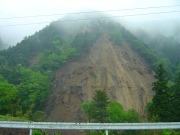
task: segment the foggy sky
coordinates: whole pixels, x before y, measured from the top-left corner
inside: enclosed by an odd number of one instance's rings
[[[9,25],[25,24],[36,23],[56,21],[58,19],[63,17],[63,15],[52,15],[53,14],[76,13],[84,11],[104,11],[111,10],[130,9],[148,7],[158,7],[163,6],[180,5],[180,0],[165,0],[161,1],[153,0],[90,0],[89,2],[84,0],[77,0],[75,1],[69,0],[15,0],[0,0],[0,36],[4,42],[12,46],[21,41],[25,37],[33,34],[50,23],[46,23],[35,25],[28,25],[8,26],[5,25]],[[171,13],[155,15],[138,16],[130,17],[122,17],[118,18],[131,22],[142,22],[158,20],[167,20],[180,19],[180,12],[178,13]],[[116,16],[120,16],[138,14],[142,14],[154,12],[159,12],[180,11],[180,6],[176,6],[178,7],[151,9],[121,11],[117,12],[106,12],[109,14]],[[50,15],[52,16],[38,16],[39,15]],[[37,16],[39,17],[26,17],[28,16]],[[15,17],[24,17],[22,18],[13,18]],[[5,18],[12,18],[10,19],[3,19]]]

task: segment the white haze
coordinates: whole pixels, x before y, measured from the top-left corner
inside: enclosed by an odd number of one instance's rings
[[[139,14],[145,14],[154,12],[156,13],[174,11],[180,11],[180,6],[165,8],[156,8],[158,9],[153,8],[137,10],[120,10],[123,9],[130,9],[152,7],[158,7],[176,5],[180,5],[180,0],[165,0],[161,1],[153,0],[92,0],[88,1],[82,0],[77,0],[75,1],[69,0],[14,0],[0,0],[0,38],[2,38],[3,42],[12,46],[19,42],[26,36],[31,35],[38,31],[47,25],[51,22],[63,17],[63,15],[52,15],[53,14],[76,13],[84,11],[100,11],[117,10],[121,11],[110,11],[105,13],[111,14],[113,16],[122,16],[117,18],[122,21],[124,25],[131,24],[127,27],[131,28],[135,26],[142,26],[142,28],[147,28],[151,29],[157,20],[165,23],[161,26],[167,27],[170,22],[172,26],[168,29],[172,34],[174,30],[172,21],[180,19],[179,15],[180,12],[174,13],[161,14],[153,15],[137,15]],[[34,25],[31,23],[42,23],[42,24],[38,24]],[[39,15],[50,15],[52,16],[38,16]],[[20,24],[32,24],[30,25],[19,25]],[[159,31],[164,30],[164,28],[160,28]],[[36,16],[38,17],[26,17],[28,16]],[[152,25],[145,26],[147,24],[151,24],[152,21]],[[9,25],[17,25],[19,26],[7,26]],[[13,19],[2,19],[4,18],[11,18]],[[22,18],[14,18],[15,17],[24,17]],[[137,16],[129,16],[127,15],[135,15]],[[41,22],[48,22],[44,23]],[[157,31],[157,26],[156,29]]]

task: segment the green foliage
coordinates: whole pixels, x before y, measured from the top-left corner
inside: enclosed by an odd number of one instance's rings
[[[140,130],[142,131],[138,131],[138,135],[179,135],[180,132],[177,130]]]
[[[78,57],[78,53],[76,53],[76,49],[72,48],[67,48],[65,49],[61,47],[57,47],[56,52],[52,51],[48,51],[48,53],[40,53],[39,56],[39,60],[40,68],[44,70],[52,70],[56,69],[61,65],[67,62],[67,61],[76,59]]]
[[[100,90],[96,90],[94,95],[93,100],[92,102],[86,102],[81,105],[83,110],[84,110],[87,115],[88,119],[93,121],[96,122],[102,123],[107,122],[108,118],[108,109],[107,111],[109,104],[109,100],[105,91]]]
[[[133,109],[128,110],[128,112],[125,112],[123,107],[122,106],[122,105],[117,102],[115,102],[109,101],[109,100],[105,91],[101,90],[97,90],[95,93],[94,97],[92,102],[86,102],[81,105],[82,108],[85,112],[89,120],[91,119],[92,121],[97,122],[109,122],[113,123],[128,122],[139,122],[139,116],[137,112]]]
[[[93,98],[93,101],[89,102],[84,102],[81,106],[84,111],[86,114],[89,120],[89,121],[94,122],[107,123],[105,122],[114,123],[133,122],[140,122],[139,116],[137,112],[133,109],[131,109],[126,112],[122,106],[122,105],[117,102],[109,101],[109,100],[105,91],[101,90],[97,90]],[[93,135],[102,134],[102,135],[106,132],[102,131],[88,131],[87,134]],[[134,131],[124,131],[122,132],[120,132],[124,135],[131,134],[136,134],[136,132]],[[120,133],[118,131],[117,131],[109,131],[109,134],[113,134],[116,135]],[[138,134],[138,131],[137,133]]]
[[[29,110],[32,110],[32,113],[34,109],[36,110],[41,109],[42,106],[45,100],[49,93],[50,84],[47,76],[43,75],[39,72],[35,72],[29,69],[23,68],[25,67],[20,67],[19,70],[21,77],[20,83],[17,87],[20,93],[21,98],[22,102],[23,100],[22,109],[24,113]]]
[[[56,69],[60,66],[69,61],[74,60],[79,56],[75,48],[70,47],[70,44],[71,40],[67,38],[63,38],[62,36],[57,35],[55,36],[54,36],[51,43],[50,42],[51,46],[49,49],[42,52],[38,55],[39,61],[39,68],[45,70],[52,70]]]
[[[164,58],[167,58],[169,62],[173,65],[174,65],[174,69],[175,68],[177,67],[179,63],[180,53],[179,54],[180,50],[180,43],[177,42],[173,37],[169,37],[158,34],[156,35],[154,35],[154,37],[147,35],[143,35],[143,37],[140,37],[141,39],[145,41],[144,38],[144,37],[147,38],[146,41],[148,40],[148,46],[153,49],[157,52],[162,54]]]
[[[88,135],[105,135],[105,131],[90,131],[92,132],[88,131],[85,133]]]
[[[32,133],[32,135],[48,135],[48,133],[44,130],[33,130]],[[61,134],[56,132],[52,134],[52,133],[50,134],[55,135],[61,135]]]
[[[109,122],[112,123],[117,123],[126,122],[128,118],[127,117],[126,111],[125,113],[123,106],[122,108],[122,105],[117,102],[115,102],[111,101],[109,104],[108,112],[109,118]]]
[[[32,135],[47,135],[46,131],[42,130],[33,130],[32,133]]]
[[[147,62],[151,65],[154,70],[157,69],[157,68],[159,64],[163,64],[166,71],[167,71],[167,75],[169,79],[173,80],[174,78],[173,72],[175,69],[174,65],[163,55],[161,53],[157,52],[149,47],[149,46],[136,37],[123,27],[121,26],[119,26],[121,31],[122,36],[124,40],[128,41],[128,42],[131,46],[140,56],[144,58],[146,62]],[[178,53],[177,57],[179,55]]]
[[[27,119],[22,117],[16,117],[18,116],[14,117],[9,114],[5,114],[7,115],[0,115],[0,121],[22,121],[26,122],[30,120]]]
[[[90,48],[99,36],[101,32],[96,29],[99,28],[92,27],[92,31],[76,34],[78,35],[70,35],[65,32],[63,27],[53,23],[31,36],[26,37],[19,43],[16,46],[10,47],[6,50],[0,51],[0,75],[2,75],[1,80],[5,77],[6,82],[1,82],[0,89],[3,89],[1,96],[6,94],[7,98],[5,103],[5,99],[0,97],[1,101],[3,103],[0,107],[0,113],[3,114],[9,113],[12,115],[23,117],[33,120],[41,121],[45,115],[40,111],[42,108],[45,100],[49,94],[50,84],[52,77],[51,71],[55,70],[66,63],[77,59],[80,53],[89,51]],[[8,89],[7,92],[11,90],[14,92],[5,93],[4,86]],[[92,74],[94,78],[96,74]]]
[[[78,33],[75,37],[75,38],[72,43],[71,46],[75,48],[76,48],[79,53],[85,52],[89,52],[89,51],[93,44],[100,35],[101,34],[96,32],[97,30],[95,31],[82,33]]]
[[[152,102],[147,104],[147,116],[150,121],[155,121],[172,122],[176,122],[180,121],[180,114],[178,110],[180,109],[180,99],[179,101],[180,93],[180,74],[178,74],[176,81],[176,83],[172,83],[171,85],[168,85],[168,81],[166,76],[166,72],[162,65],[159,65],[158,69],[157,67],[155,78],[158,80],[151,85],[153,85],[153,89],[155,92],[155,94],[152,100]]]
[[[48,59],[52,60],[51,59],[56,61],[57,59],[55,55],[60,55],[58,54],[64,52],[64,53],[68,53],[68,57],[67,56],[67,54],[60,54],[68,58],[66,59],[64,60],[68,60],[73,57],[74,53],[72,50],[73,48],[70,47],[70,43],[71,43],[73,39],[68,37],[65,35],[64,35],[63,31],[59,31],[58,28],[54,27],[56,26],[52,24],[43,29],[32,36],[26,37],[19,43],[15,46],[9,48],[9,49],[1,51],[0,54],[0,63],[3,64],[7,64],[10,66],[16,66],[19,64],[20,64],[27,67],[32,64],[31,61],[34,57],[36,57],[41,53],[45,53],[45,56],[47,56],[51,57]],[[72,52],[73,54],[71,55],[70,53]],[[60,26],[59,29],[61,29]],[[48,56],[50,55],[52,55],[52,56]]]
[[[91,70],[90,75],[94,78],[96,78],[96,74],[92,71]]]
[[[19,105],[18,104],[18,94],[19,94],[17,89],[14,85],[10,84],[6,81],[2,81],[1,79],[0,86],[0,93],[1,91],[0,95],[1,99],[0,97],[0,114],[8,114],[8,113],[12,115],[10,116],[14,116],[15,112],[16,114],[16,109],[17,109]]]
[[[60,135],[62,134],[55,132],[57,133],[52,134],[55,135]]]
[[[95,122],[103,123],[107,121],[108,115],[107,109],[109,106],[109,100],[105,91],[99,90],[98,89],[95,93],[94,98],[93,96],[93,100],[92,104],[93,102],[94,114],[94,118]]]
[[[92,102],[84,102],[81,106],[82,108],[85,112],[90,123],[91,118],[92,119],[94,119],[94,107]]]
[[[92,21],[92,26],[90,26],[88,31],[79,33],[76,35],[70,35],[65,31],[63,27],[53,23],[31,36],[26,37],[19,43],[16,46],[10,47],[6,50],[0,51],[0,114],[9,114],[15,116],[25,117],[34,120],[41,121],[45,115],[41,110],[45,100],[49,94],[50,84],[52,77],[51,71],[55,70],[66,63],[77,59],[80,54],[88,52],[98,37],[104,32],[110,35],[110,39],[117,44],[120,45],[123,40],[127,41],[135,51],[149,63],[155,70],[161,63],[167,72],[167,76],[171,81],[175,81],[175,76],[180,72],[179,55],[180,50],[179,44],[169,42],[170,40],[163,42],[164,46],[161,54],[157,53],[144,43],[120,25],[111,21],[103,21]],[[166,75],[164,81],[157,77],[158,81],[153,84],[153,89],[156,95],[155,96],[152,103],[148,104],[148,118],[154,121],[161,121],[165,119],[169,121],[179,121],[180,115],[178,109],[180,109],[179,100],[179,91],[180,86],[179,83],[180,77],[177,77],[176,82],[172,82],[171,85],[168,85]],[[138,122],[138,114],[132,110],[125,112],[122,107],[122,106],[117,103],[109,102],[105,111],[105,115],[103,121],[114,122],[123,121],[127,122],[132,121]],[[101,113],[104,108],[98,109],[98,103],[95,109],[95,102],[89,102],[89,103],[82,105],[89,119],[96,121],[95,117],[100,117]],[[90,76],[97,78],[94,72],[90,72]],[[170,48],[169,44],[174,44]],[[96,113],[93,112],[96,108]],[[168,117],[168,119],[164,118],[161,117]],[[154,45],[157,46],[156,41]],[[0,44],[2,44],[1,40]]]
[[[42,111],[37,111],[35,112],[34,112],[32,120],[36,122],[40,122],[43,121],[46,116],[46,114]]]
[[[49,75],[50,72],[57,69],[57,68],[70,61],[77,59],[80,53],[84,51],[88,51],[100,34],[99,31],[92,30],[92,32],[88,32],[77,34],[77,36],[73,35],[68,36],[61,26],[57,26],[53,23],[31,36],[26,37],[19,43],[15,46],[11,47],[6,50],[0,51],[0,73],[8,82],[1,82],[0,90],[6,86],[8,90],[10,86],[13,91],[9,95],[6,93],[9,102],[5,102],[4,98],[0,98],[3,103],[0,107],[1,109],[0,113],[3,114],[10,113],[17,116],[25,117],[29,119],[34,119],[40,115],[39,112],[42,108],[45,100],[49,93],[51,77],[53,75]],[[40,121],[44,118],[42,118],[37,120]],[[14,97],[10,96],[14,94]],[[4,91],[1,92],[5,93]]]
[[[177,110],[180,110],[180,97],[179,99],[180,95],[180,72],[178,75],[175,83],[174,86],[171,87],[172,96],[170,104],[171,112],[171,118],[172,120],[170,121],[179,122],[180,120],[180,112]]]
[[[140,118],[138,113],[136,113],[138,112],[133,109],[129,109],[127,113],[127,121],[130,122],[134,123],[132,122],[136,123],[134,122],[140,122]]]
[[[6,62],[8,65],[13,66],[18,65],[16,64],[21,64],[25,66],[29,65],[28,64],[28,60],[34,56],[39,49],[37,47],[35,43],[34,45],[34,40],[36,40],[32,37],[27,37],[29,38],[25,39],[20,43],[19,43],[15,46],[9,48],[9,49],[1,51],[0,54],[1,55],[5,57],[5,61],[1,61],[2,62],[4,62],[1,64],[5,64],[3,63]]]
[[[47,97],[49,93],[51,76],[50,72],[68,61],[76,59],[78,55],[75,48],[70,47],[70,43],[71,43],[73,39],[66,36],[63,31],[60,27],[56,28],[54,24],[50,24],[49,26],[31,36],[26,37],[19,43],[15,46],[11,47],[6,50],[0,51],[0,74],[8,81],[4,82],[1,82],[0,89],[3,93],[0,96],[1,101],[4,103],[0,107],[1,108],[0,113],[3,114],[9,113],[16,116],[25,117],[29,119],[33,119],[38,116],[37,112],[42,109],[44,102]],[[1,98],[1,97],[5,95],[8,97],[5,99]],[[9,93],[5,93],[4,90],[9,91]]]
[[[120,30],[114,29],[116,30],[113,30],[110,34],[110,40],[119,45],[121,45],[122,41],[122,36]]]
[[[168,81],[166,76],[166,72],[163,66],[160,64],[156,71],[155,79],[156,77],[157,81],[152,84],[153,86],[153,91],[155,91],[155,95],[153,96],[152,103],[149,107],[148,109],[149,109],[150,116],[153,117],[153,116],[157,117],[156,121],[169,121],[170,111],[169,98],[170,98],[168,85]]]
[[[163,57],[164,58],[160,58],[154,63],[154,67],[158,67],[160,64],[163,65],[164,69],[166,70],[167,74],[166,74],[169,79],[174,78],[173,71],[172,70],[174,69],[172,64],[171,64],[167,58]]]
[[[41,110],[43,104],[49,93],[50,83],[49,76],[48,75],[44,75],[40,72],[36,72],[30,69],[28,69],[20,65],[15,68],[7,67],[3,67],[3,65],[0,69],[0,73],[6,78],[7,78],[7,81],[2,81],[0,83],[0,90],[2,94],[0,94],[1,98],[0,97],[2,103],[1,106],[2,111],[0,113],[3,114],[10,113],[11,115],[18,116],[22,117],[23,115],[27,118],[32,119],[32,116],[35,110]],[[2,80],[2,76],[1,79]]]

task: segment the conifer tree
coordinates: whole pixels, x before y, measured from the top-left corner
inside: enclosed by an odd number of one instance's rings
[[[83,110],[84,110],[87,115],[88,119],[93,121],[96,122],[100,123],[104,123],[108,121],[109,113],[108,115],[108,110],[109,104],[110,102],[108,97],[105,91],[103,90],[96,90],[94,94],[93,101],[90,102],[86,102],[81,105]]]
[[[97,122],[103,123],[106,122],[107,118],[108,118],[108,114],[107,109],[109,105],[109,100],[107,95],[105,91],[101,90],[97,90],[95,93],[94,97],[93,98],[93,103],[92,101],[94,108],[94,118],[96,121]]]
[[[170,115],[170,111],[169,98],[170,98],[168,90],[169,90],[168,85],[168,81],[166,76],[166,72],[162,64],[160,64],[157,69],[156,71],[156,75],[154,76],[157,81],[152,84],[153,86],[153,88],[152,88],[155,93],[155,94],[152,100],[152,104],[149,109],[150,112],[149,112],[151,116],[154,116],[158,118],[154,121],[170,121],[169,117]]]
[[[172,114],[172,121],[175,122],[179,122],[180,120],[180,110],[179,112],[180,108],[180,73],[179,73],[177,78],[176,83],[173,87],[172,91],[173,91],[171,104]]]

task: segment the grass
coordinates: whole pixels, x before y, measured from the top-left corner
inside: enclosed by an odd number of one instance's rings
[[[30,121],[28,119],[24,118],[17,117],[13,117],[8,114],[6,115],[0,115],[0,121]]]

